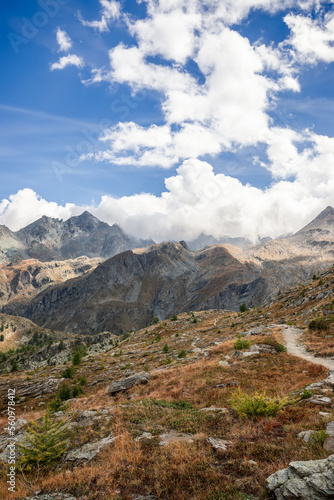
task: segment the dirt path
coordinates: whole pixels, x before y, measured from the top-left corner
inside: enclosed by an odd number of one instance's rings
[[[307,352],[306,348],[301,344],[301,339],[303,332],[303,330],[293,327],[287,325],[282,327],[282,334],[284,341],[285,346],[290,354],[301,358],[311,362],[315,364],[322,365],[330,370],[334,370],[334,358],[322,358],[313,356],[311,353]]]

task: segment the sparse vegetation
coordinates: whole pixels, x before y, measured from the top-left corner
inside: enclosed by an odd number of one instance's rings
[[[241,304],[239,309],[241,313],[249,311],[249,309],[246,304],[245,302]]]
[[[268,397],[265,392],[259,393],[258,392],[252,395],[242,391],[239,389],[232,394],[231,403],[232,409],[236,410],[239,415],[249,417],[263,417],[274,416],[288,403],[288,399],[278,397],[272,398]]]
[[[237,340],[235,342],[233,346],[235,348],[233,349],[240,350],[249,348],[251,344],[248,340],[244,339],[239,336]]]
[[[178,358],[180,358],[181,359],[186,357],[187,355],[187,351],[183,349],[178,353]]]
[[[68,441],[66,437],[66,425],[63,421],[56,422],[46,411],[41,423],[35,422],[31,423],[25,433],[25,442],[22,444],[17,444],[21,454],[19,460],[19,465],[23,468],[29,470],[33,467],[49,464],[55,465],[60,458],[66,451]]]

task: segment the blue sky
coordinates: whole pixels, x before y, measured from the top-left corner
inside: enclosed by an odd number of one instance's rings
[[[48,0],[32,1],[14,0],[1,5],[1,54],[4,72],[0,82],[0,222],[15,230],[44,214],[64,218],[88,209],[109,223],[119,222],[128,232],[158,240],[196,237],[201,232],[216,235],[248,236],[255,241],[258,236],[275,236],[297,229],[329,204],[334,204],[334,120],[333,60],[334,25],[333,4],[308,0],[190,0],[117,1],[113,0]]]

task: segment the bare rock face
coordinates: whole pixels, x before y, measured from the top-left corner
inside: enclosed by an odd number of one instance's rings
[[[21,382],[21,383],[17,391],[20,397],[27,396],[38,396],[43,394],[52,393],[56,392],[61,384],[65,379],[61,379],[50,378],[46,380],[36,381],[31,381]]]
[[[134,375],[126,378],[120,381],[115,382],[109,387],[108,392],[111,396],[116,394],[120,392],[124,392],[129,389],[136,385],[145,384],[150,380],[151,376],[148,372],[139,372]]]
[[[279,471],[270,476],[266,481],[268,490],[272,493],[277,500],[322,500],[334,498],[334,455],[323,460],[291,462],[288,468]]]
[[[334,209],[329,207],[311,223],[293,236],[246,247],[242,249],[229,245],[215,245],[196,252],[191,251],[185,243],[165,243],[131,251],[134,247],[143,246],[149,242],[129,239],[118,226],[109,226],[87,213],[72,218],[65,222],[54,219],[43,218],[15,234],[30,252],[29,257],[66,259],[80,255],[107,257],[115,255],[87,274],[58,285],[47,283],[48,288],[25,303],[15,301],[2,308],[6,313],[27,317],[41,326],[73,332],[97,333],[106,330],[118,333],[139,329],[149,325],[155,316],[165,319],[185,311],[216,309],[238,310],[243,301],[250,307],[256,306],[277,295],[279,289],[283,290],[306,280],[332,263],[334,251]],[[29,276],[23,271],[12,284],[14,290],[19,290],[22,285],[30,287]],[[0,294],[6,293],[0,285]],[[297,300],[308,300],[307,296]]]
[[[106,447],[114,442],[118,438],[111,434],[107,437],[97,442],[88,443],[79,448],[69,451],[65,456],[64,460],[77,463],[90,461],[91,460]]]
[[[28,259],[36,259],[43,262],[76,258],[84,255],[91,258],[99,257],[107,258],[129,249],[144,247],[155,242],[132,238],[125,234],[116,223],[112,226],[99,220],[87,211],[65,221],[44,216],[26,227],[16,232],[12,232],[6,226],[0,226],[0,262],[17,261]]]
[[[41,326],[51,325],[54,329],[92,333],[106,330],[118,333],[142,328],[151,323],[154,316],[164,319],[187,310],[204,310],[221,308],[228,309],[238,309],[241,302],[256,305],[260,303],[267,297],[267,285],[258,268],[244,265],[231,256],[227,250],[221,247],[210,248],[198,253],[193,253],[181,244],[163,243],[141,251],[129,251],[121,253],[99,265],[95,270],[84,276],[50,288],[39,294],[26,305],[18,303],[9,304],[3,309],[6,313],[28,317]]]

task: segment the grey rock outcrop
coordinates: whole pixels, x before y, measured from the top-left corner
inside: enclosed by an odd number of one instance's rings
[[[207,442],[211,445],[213,449],[225,452],[232,446],[232,442],[228,440],[216,439],[217,438],[208,437],[207,440]]]
[[[60,385],[64,381],[63,377],[62,379],[49,378],[49,379],[37,381],[30,381],[22,382],[18,388],[17,392],[20,397],[25,396],[38,396],[44,394],[52,393],[57,391]]]
[[[124,392],[136,385],[145,384],[150,380],[151,376],[148,372],[139,372],[134,375],[126,378],[122,380],[114,382],[109,388],[108,391],[109,395],[114,395],[120,392]]]
[[[91,460],[106,447],[114,442],[118,438],[111,434],[107,437],[99,441],[92,443],[88,443],[79,448],[71,450],[65,455],[64,460],[72,462],[86,462]]]
[[[272,493],[277,500],[322,500],[334,498],[334,455],[323,460],[291,462],[288,468],[279,471],[271,475],[266,481],[268,490]]]

